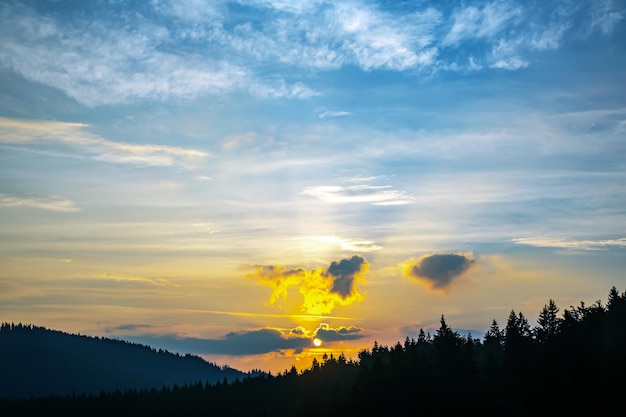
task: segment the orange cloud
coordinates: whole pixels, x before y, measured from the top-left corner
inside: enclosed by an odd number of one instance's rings
[[[254,271],[246,276],[259,280],[263,284],[273,288],[268,304],[273,305],[280,299],[287,300],[287,291],[289,287],[297,287],[303,298],[301,310],[307,314],[320,315],[330,314],[336,306],[346,306],[362,300],[364,296],[358,289],[365,281],[365,275],[369,268],[367,261],[360,256],[356,255],[351,258],[338,261],[333,261],[327,269],[318,268],[308,271],[303,268],[287,269],[276,265],[264,266],[254,266]]]

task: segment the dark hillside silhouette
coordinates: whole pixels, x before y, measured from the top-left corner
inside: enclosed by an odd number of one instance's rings
[[[143,345],[119,340],[70,334],[30,325],[4,323],[0,328],[0,359],[2,363],[0,375],[0,397],[21,397],[81,394],[97,394],[103,391],[155,388],[160,388],[164,385],[182,385],[200,381],[212,384],[225,379],[232,381],[236,378],[243,378],[246,374],[227,367],[221,368],[196,356],[188,355],[183,356]]]
[[[343,357],[325,356],[302,373],[294,367],[275,376],[260,374],[230,383],[225,381],[212,386],[200,383],[154,389],[136,389],[103,393],[92,396],[60,396],[27,400],[0,400],[0,409],[10,415],[46,415],[81,416],[85,415],[216,416],[381,416],[394,415],[421,416],[548,416],[598,414],[624,415],[623,384],[626,377],[626,293],[620,293],[613,286],[605,306],[600,300],[589,306],[583,304],[565,309],[559,318],[559,309],[551,299],[538,315],[536,327],[532,327],[523,313],[511,311],[503,330],[495,320],[482,340],[453,331],[442,315],[439,329],[432,336],[421,330],[417,340],[408,338],[390,347],[375,343],[372,349],[361,350],[356,362]]]

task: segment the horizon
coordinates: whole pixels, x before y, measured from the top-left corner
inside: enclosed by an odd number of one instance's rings
[[[502,327],[511,309],[524,314],[532,324],[551,298],[561,309],[605,299],[610,287],[626,288],[626,36],[626,5],[612,0],[568,2],[477,1],[427,2],[236,0],[154,0],[146,3],[49,1],[30,3],[7,1],[0,8],[0,322],[27,323],[61,331],[127,340],[173,351],[173,347],[235,369],[281,372],[295,364],[300,371],[325,353],[352,357],[375,342],[387,346],[437,327],[442,314],[454,330],[482,338],[494,318]]]

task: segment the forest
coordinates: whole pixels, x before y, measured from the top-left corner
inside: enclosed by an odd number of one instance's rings
[[[30,398],[2,398],[0,404],[3,415],[52,415],[75,416],[99,415],[196,416],[454,416],[458,415],[513,416],[581,415],[586,413],[624,415],[623,385],[626,375],[626,293],[611,287],[606,303],[599,300],[590,305],[571,306],[562,312],[552,299],[539,312],[536,326],[531,326],[523,312],[511,311],[503,327],[494,320],[482,339],[462,335],[452,329],[442,315],[439,327],[433,336],[421,330],[417,339],[408,338],[391,346],[374,344],[372,348],[361,350],[357,359],[349,360],[343,355],[326,355],[307,369],[300,372],[294,367],[276,375],[261,373],[215,383],[204,381],[151,388],[105,391],[95,394],[56,395]],[[12,358],[2,356],[3,368]]]
[[[0,325],[0,358],[3,362],[0,378],[0,397],[42,397],[52,395],[98,394],[102,391],[160,388],[164,385],[171,386],[193,383],[199,380],[212,384],[222,380],[232,381],[244,378],[247,374],[225,366],[221,367],[194,355],[182,355],[136,343],[115,339],[67,333],[38,326],[9,323]]]

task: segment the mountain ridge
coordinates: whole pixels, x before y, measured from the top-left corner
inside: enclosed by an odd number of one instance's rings
[[[146,345],[119,339],[68,333],[30,324],[5,323],[0,326],[0,359],[4,362],[0,376],[0,397],[11,398],[39,397],[52,395],[97,394],[103,391],[161,388],[167,386],[194,384],[198,382],[211,385],[224,380],[231,382],[246,377],[247,373],[225,366],[219,366],[198,356],[189,354],[182,355]]]

